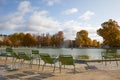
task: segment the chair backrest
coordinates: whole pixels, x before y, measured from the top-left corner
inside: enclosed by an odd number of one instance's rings
[[[7,47],[6,50],[6,52],[10,52],[9,53],[13,52],[13,49],[11,47]]]
[[[32,54],[39,54],[39,50],[32,50]]]
[[[17,53],[13,52],[12,51],[12,55],[11,53],[12,57],[19,59],[19,57]]]
[[[45,53],[44,53],[40,54],[41,59],[46,63],[53,64],[54,64],[54,62],[52,58],[51,58],[49,54]]]
[[[5,56],[6,54],[6,56],[13,57],[13,49],[11,47],[7,47],[6,50]]]
[[[111,56],[115,56],[117,53],[117,49],[107,49],[106,51],[106,55]]]
[[[60,55],[59,58],[60,63],[63,65],[75,65],[74,62],[73,57],[70,55]]]
[[[29,60],[30,60],[30,56],[28,55],[24,52],[18,52],[18,55],[20,59]]]

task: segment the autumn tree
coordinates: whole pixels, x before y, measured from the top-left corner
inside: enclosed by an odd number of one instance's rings
[[[45,40],[46,39],[45,45],[48,46],[50,46],[51,41],[50,37],[51,38],[49,34],[46,34]]]
[[[116,47],[120,46],[120,27],[117,22],[111,19],[107,21],[102,23],[101,26],[103,27],[97,30],[97,34],[101,36],[103,39],[103,44],[111,47]]]
[[[50,46],[51,42],[51,38],[50,40],[51,36],[48,34],[44,35],[46,34],[42,34],[42,36],[38,38],[41,40],[38,40],[42,42],[40,42],[41,44],[41,46],[48,47],[46,46]]]
[[[10,34],[9,38],[12,43],[12,46],[18,46],[20,44],[19,35],[18,33],[15,33],[11,35]]]
[[[5,45],[10,46],[12,46],[12,44],[11,40],[7,39],[4,41]]]
[[[88,32],[86,30],[82,30],[78,32],[77,31],[76,38],[76,44],[78,47],[83,46],[91,46],[91,40],[88,36]]]
[[[41,45],[41,36],[39,34],[37,37],[37,46],[40,47]]]
[[[0,46],[4,44],[3,43],[0,39]]]
[[[57,32],[59,33],[54,34],[51,38],[51,45],[54,47],[61,47],[63,44],[64,39],[64,35],[62,31]]]
[[[99,41],[97,43],[97,47],[100,47],[101,45]]]
[[[45,39],[45,34],[42,34],[40,38],[41,43],[40,41],[42,47],[46,46],[45,45],[46,40]]]
[[[19,46],[23,46],[23,41],[25,34],[23,33],[19,33],[18,37],[20,41]]]
[[[95,47],[100,47],[100,42],[96,40],[93,40],[92,42],[92,46]]]
[[[62,31],[59,31],[57,35],[58,37],[58,45],[60,48],[63,44],[64,39],[64,35]]]
[[[30,46],[28,47],[33,46],[49,47],[47,46],[61,47],[63,44],[64,40],[64,36],[62,31],[59,31],[59,32],[53,35],[47,34],[36,35],[32,35],[29,33],[26,34],[22,33],[16,33],[12,34],[7,37],[8,40],[6,40],[3,42],[7,45],[10,45],[15,47],[22,46]]]
[[[56,47],[57,45],[57,35],[53,35],[51,38],[51,45],[52,47]]]
[[[23,45],[26,46],[31,47],[32,46],[36,46],[37,45],[37,41],[35,37],[34,37],[29,33],[28,33],[24,36],[23,41]]]

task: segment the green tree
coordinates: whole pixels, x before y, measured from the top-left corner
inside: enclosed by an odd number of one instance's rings
[[[120,27],[117,22],[111,19],[101,24],[102,28],[101,28],[97,30],[97,34],[101,36],[102,38],[103,36],[103,45],[106,45],[112,47],[116,47],[120,46]]]

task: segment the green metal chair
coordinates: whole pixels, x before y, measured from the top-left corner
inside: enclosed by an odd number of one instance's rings
[[[6,50],[5,54],[4,52],[5,60],[5,65],[6,65],[8,58],[8,57],[12,57],[13,49],[11,47],[7,47]],[[13,58],[12,62],[14,60],[14,56]]]
[[[24,52],[18,52],[18,58],[21,59],[21,65],[23,65],[24,61],[29,61],[29,65],[31,69],[32,68],[33,60],[33,56],[32,58],[31,54],[27,54]]]
[[[54,64],[54,66],[53,73],[55,70],[55,64],[57,61],[56,60],[51,58],[49,54],[45,53],[41,53],[43,54],[40,54],[41,60],[45,61],[44,62],[42,69],[43,72],[43,70],[45,65],[48,64],[52,64],[50,65]]]
[[[61,73],[61,68],[63,64],[65,69],[65,65],[73,65],[74,67],[74,74],[75,72],[75,63],[72,56],[70,55],[61,55],[59,56],[59,60],[60,64],[59,62],[60,70]]]
[[[40,66],[40,59],[39,50],[32,50],[32,54],[33,60],[36,60],[36,64],[38,60],[39,62],[38,70]]]
[[[14,68],[17,68],[15,67],[17,60],[19,60],[21,66],[23,64],[24,60],[26,60],[26,58],[24,58],[29,56],[26,56],[26,54],[24,52],[18,52],[18,53],[14,52],[12,53],[12,57],[13,57],[13,66]],[[24,56],[25,56],[25,57]]]
[[[114,62],[115,60],[118,67],[117,56],[116,57],[117,53],[117,50],[115,49],[106,49],[106,50],[101,52],[102,60],[102,64],[104,60],[105,61],[105,65],[107,65],[107,60],[110,61],[111,64],[112,59]]]
[[[16,52],[12,52],[11,56],[13,57],[12,64],[13,68],[17,68],[15,66],[17,59],[20,59],[17,53]]]
[[[7,63],[8,57],[11,57],[12,59],[11,69],[9,70],[14,70],[15,69],[15,65],[17,58],[18,60],[18,55],[15,53],[11,47],[7,47],[6,49],[6,53],[3,53],[6,58],[5,61],[5,66]],[[6,67],[7,69],[7,66]]]

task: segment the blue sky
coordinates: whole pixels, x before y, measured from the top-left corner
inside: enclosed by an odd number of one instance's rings
[[[93,41],[93,39],[97,39],[98,41],[102,41],[102,39],[101,37],[97,35],[96,30],[100,28],[102,23],[105,21],[107,21],[110,19],[116,20],[119,24],[120,20],[120,0],[0,0],[0,34],[11,34],[15,32],[28,32],[36,34],[47,33],[54,34],[58,32],[59,31],[63,31],[64,33],[65,39],[70,39],[74,40],[77,32],[83,29],[88,31],[89,35],[89,36]]]

